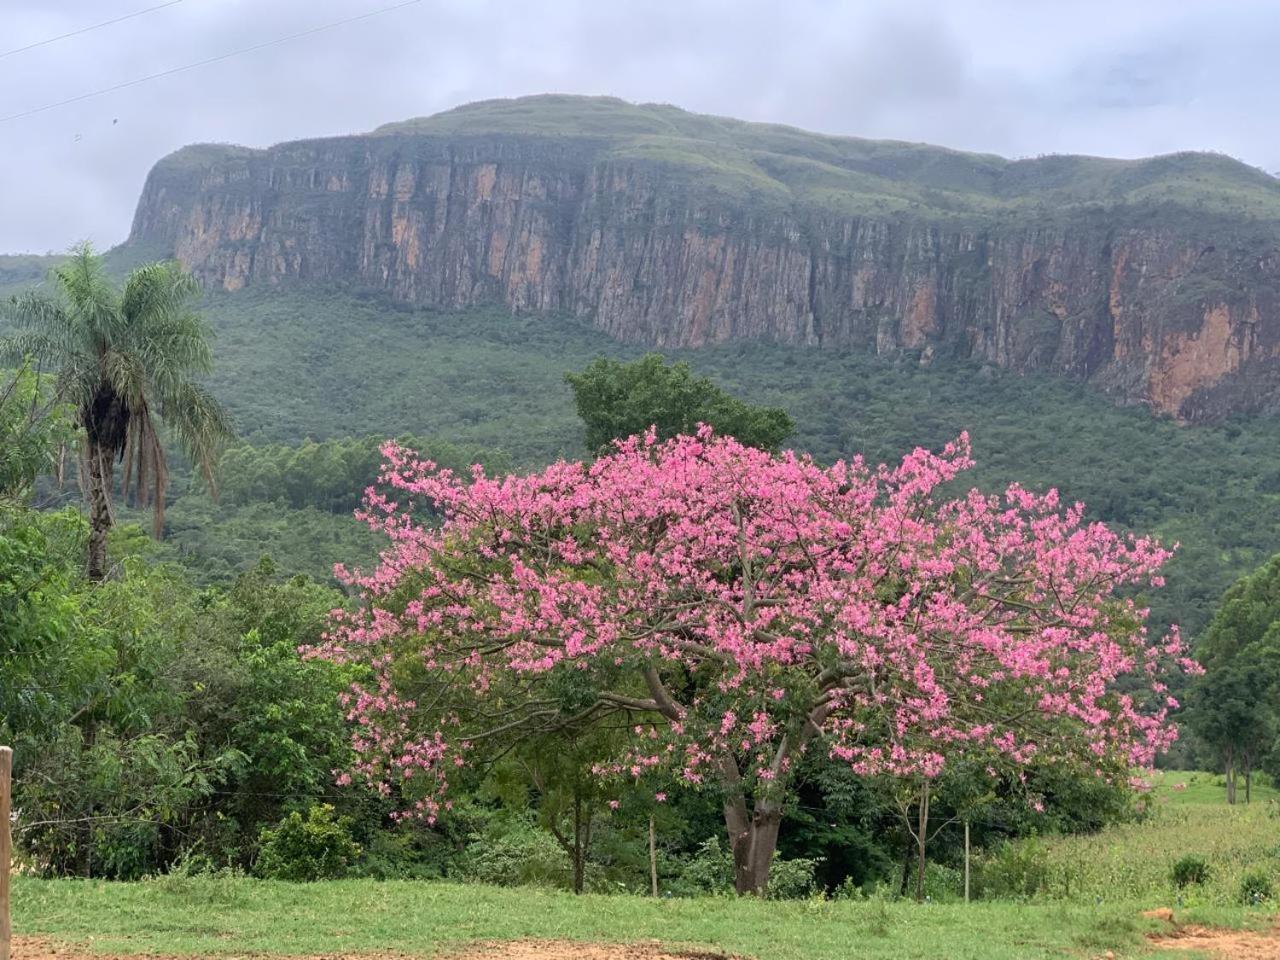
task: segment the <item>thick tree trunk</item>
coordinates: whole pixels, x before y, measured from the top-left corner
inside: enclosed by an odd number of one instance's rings
[[[736,810],[731,814],[726,803],[726,822],[734,861],[735,889],[739,894],[766,895],[769,871],[776,850],[781,820],[781,809],[774,803],[758,802],[750,818],[741,815],[746,809]]]
[[[96,444],[90,444],[87,451],[87,466],[88,480],[86,492],[89,505],[90,525],[86,574],[90,581],[99,582],[105,579],[107,570],[107,536],[113,522],[111,506],[111,492],[113,480],[113,464],[111,452]]]
[[[1226,763],[1225,767],[1227,794],[1227,801],[1230,806],[1236,804],[1236,771],[1234,757],[1233,753],[1229,751],[1226,757]]]

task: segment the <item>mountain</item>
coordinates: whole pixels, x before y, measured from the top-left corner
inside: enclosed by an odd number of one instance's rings
[[[1191,421],[1280,408],[1280,180],[1221,155],[1186,153],[1133,161],[1061,156],[1015,161],[915,144],[827,136],[603,98],[546,96],[480,103],[377,129],[370,134],[287,143],[263,150],[221,145],[189,146],[160,161],[147,178],[129,243],[173,252],[214,289],[302,280],[378,290],[405,304],[452,308],[486,304],[587,318],[614,337],[671,349],[749,338],[932,358],[973,359],[1021,372],[1044,371],[1085,381],[1118,400]]]

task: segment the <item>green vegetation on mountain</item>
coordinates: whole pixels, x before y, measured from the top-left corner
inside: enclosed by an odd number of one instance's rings
[[[1051,156],[1017,160],[914,143],[822,135],[782,125],[758,123],[694,113],[666,104],[634,104],[616,98],[546,95],[472,103],[439,114],[383,125],[374,134],[459,136],[536,135],[563,141],[581,138],[607,142],[608,155],[619,160],[655,163],[695,183],[735,196],[750,195],[755,201],[794,202],[842,213],[906,213],[933,216],[1034,213],[1038,218],[1078,206],[1171,204],[1250,218],[1280,219],[1280,180],[1223,155],[1187,152],[1136,160],[1075,156]],[[202,144],[197,150],[219,149]]]
[[[975,364],[881,359],[861,354],[761,343],[735,343],[667,354],[750,404],[783,409],[797,425],[787,444],[825,461],[860,453],[874,461],[891,461],[918,444],[935,448],[968,429],[978,465],[964,480],[991,489],[1016,480],[1037,489],[1058,486],[1067,497],[1084,501],[1095,516],[1182,544],[1168,569],[1169,585],[1152,598],[1159,620],[1181,622],[1192,635],[1206,622],[1217,598],[1235,578],[1261,564],[1280,544],[1280,470],[1273,457],[1280,444],[1280,420],[1261,418],[1185,428],[1136,408],[1118,408],[1086,388],[1046,376],[1020,376]],[[643,348],[618,343],[584,323],[565,318],[513,315],[502,309],[444,312],[390,307],[378,299],[348,293],[284,289],[212,295],[205,311],[216,332],[213,389],[229,405],[241,436],[256,445],[410,434],[501,456],[501,463],[521,468],[584,455],[588,449],[565,374],[584,369],[598,356],[635,360]],[[301,567],[279,550],[270,551],[285,568],[321,571],[342,557],[324,547],[329,531]],[[247,543],[239,564],[252,565],[265,538]],[[175,526],[185,507],[181,499],[169,513]]]

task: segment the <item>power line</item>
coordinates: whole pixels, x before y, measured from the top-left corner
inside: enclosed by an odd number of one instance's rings
[[[181,3],[184,0],[168,0],[163,3],[59,35],[42,40],[20,47],[0,52],[0,59],[95,30],[141,16],[148,13]]]
[[[63,106],[90,99],[189,70],[223,61],[238,56],[367,19],[420,3],[423,0],[404,0],[395,4],[362,14],[346,18],[208,58],[140,77],[104,88],[48,104],[12,115],[0,117],[0,123],[22,119]]]

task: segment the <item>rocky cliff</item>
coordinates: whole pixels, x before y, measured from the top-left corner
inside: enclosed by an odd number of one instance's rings
[[[662,346],[693,346],[736,338],[760,338],[912,356],[973,358],[1022,371],[1049,371],[1086,381],[1120,399],[1189,420],[1280,408],[1280,181],[1215,154],[1182,154],[1135,162],[1057,156],[1018,162],[918,145],[828,137],[604,99],[549,97],[479,104],[358,136],[290,143],[263,150],[216,146],[189,147],[161,161],[147,178],[130,241],[172,251],[208,285],[234,291],[251,283],[338,282],[380,290],[399,301],[446,308],[498,301],[520,311],[559,311],[584,316],[619,337]]]

